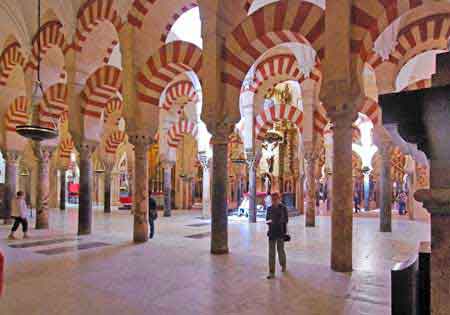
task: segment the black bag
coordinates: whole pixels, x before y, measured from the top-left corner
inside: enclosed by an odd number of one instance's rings
[[[291,240],[291,236],[289,234],[285,234],[284,237],[284,242],[290,242]]]

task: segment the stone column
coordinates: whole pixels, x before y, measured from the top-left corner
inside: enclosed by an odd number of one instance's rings
[[[204,154],[199,154],[199,158],[198,158],[203,170],[202,183],[203,187],[202,192],[202,219],[209,219],[211,215],[211,192],[210,172],[211,160]]]
[[[251,151],[247,151],[246,154],[246,161],[248,166],[249,176],[249,222],[252,223],[256,223],[257,221],[256,195],[257,191],[256,190],[256,154]]]
[[[77,145],[80,159],[79,197],[78,230],[78,235],[86,235],[91,234],[92,224],[92,201],[93,179],[93,166],[92,155],[97,145],[97,142],[87,141],[83,141]]]
[[[355,116],[351,110],[346,109],[341,111],[331,111],[328,113],[333,125],[333,168],[332,201],[331,228],[331,265],[332,269],[338,272],[352,272],[352,236],[353,220],[352,187],[352,123]]]
[[[5,172],[6,186],[4,198],[4,210],[3,216],[5,219],[5,223],[8,224],[10,222],[12,202],[14,201],[16,193],[17,179],[17,174],[19,158],[19,152],[15,151],[7,151],[5,155]]]
[[[38,177],[37,194],[36,217],[36,229],[48,229],[49,225],[48,220],[49,196],[50,190],[49,165],[52,153],[55,147],[42,145],[41,143],[33,142],[33,149],[34,153],[37,158],[38,162]]]
[[[297,188],[296,195],[296,205],[300,215],[303,215],[304,213],[304,176],[303,174],[299,174],[296,187]]]
[[[50,169],[50,174],[49,178],[50,182],[49,203],[49,207],[53,209],[57,208],[58,206],[58,171],[56,166],[51,164]]]
[[[105,163],[104,182],[104,213],[111,213],[111,196],[112,176],[112,170],[114,165],[111,165],[107,163]]]
[[[66,208],[66,185],[66,169],[62,168],[60,170],[60,210],[65,210]]]
[[[163,188],[164,196],[164,214],[163,212],[164,217],[169,217],[171,216],[172,206],[172,173],[172,169],[175,163],[170,161],[165,161],[163,164],[164,174],[164,178],[163,182],[164,186]]]
[[[393,148],[391,144],[387,142],[382,142],[379,146],[379,151],[381,156],[380,175],[380,194],[381,196],[380,201],[381,201],[380,208],[380,232],[392,232],[392,190],[391,167],[391,157]]]
[[[219,137],[215,136],[212,138],[213,154],[212,164],[213,169],[212,190],[212,206],[211,229],[211,253],[219,255],[220,254],[228,254],[228,206],[227,199],[228,177],[228,141],[227,137]]]
[[[153,137],[149,133],[143,132],[138,132],[130,136],[129,140],[134,146],[135,159],[134,160],[134,193],[133,197],[134,211],[134,216],[133,239],[135,243],[147,242],[149,237],[148,212],[149,187],[148,176],[148,150],[153,141]]]
[[[310,151],[305,153],[305,169],[307,184],[307,201],[305,223],[306,227],[315,227],[316,205],[316,190],[315,171],[316,167],[317,155],[315,152]]]

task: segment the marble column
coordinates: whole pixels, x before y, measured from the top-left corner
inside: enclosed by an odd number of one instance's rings
[[[134,193],[133,197],[134,211],[133,239],[135,243],[147,242],[149,238],[148,207],[149,192],[148,159],[148,150],[153,141],[153,137],[148,132],[138,132],[140,133],[133,134],[129,137],[129,141],[134,145],[134,152],[135,156],[134,163]]]
[[[33,149],[34,153],[37,158],[38,162],[38,177],[37,194],[36,217],[36,229],[48,229],[49,225],[48,220],[49,198],[50,189],[49,166],[50,159],[53,151],[56,147],[42,145],[41,143],[33,142]]]
[[[219,255],[228,253],[228,204],[227,199],[228,177],[228,141],[227,137],[213,137],[211,141],[213,149],[212,168],[213,166],[212,193],[212,206],[211,229],[211,253]]]
[[[175,163],[167,161],[163,163],[164,178],[163,182],[164,186],[163,188],[164,196],[164,214],[163,212],[164,217],[171,217],[172,205],[172,170]]]
[[[307,184],[307,199],[306,212],[305,223],[306,227],[315,227],[316,205],[316,190],[315,171],[317,159],[317,154],[314,152],[305,152],[305,168]]]
[[[334,271],[341,272],[352,272],[352,242],[353,230],[352,175],[352,123],[355,116],[350,109],[345,109],[341,111],[329,111],[329,116],[333,124],[333,166],[332,203],[331,226],[331,267]]]
[[[67,192],[66,181],[66,169],[62,168],[60,170],[60,210],[65,210],[66,208],[66,196]]]
[[[4,210],[3,216],[5,219],[5,224],[10,222],[12,202],[13,202],[16,194],[17,179],[17,175],[19,158],[19,152],[15,151],[7,151],[5,155],[5,178],[6,186],[4,198]]]
[[[391,144],[387,142],[382,142],[379,146],[379,151],[381,156],[380,175],[380,196],[381,194],[380,203],[380,232],[392,232],[392,190],[391,167],[391,157],[393,148]]]
[[[105,165],[104,180],[104,213],[111,213],[111,196],[112,176],[112,172],[113,166],[107,165]]]
[[[296,195],[296,205],[300,215],[303,215],[305,211],[304,206],[304,175],[302,174],[301,173],[298,177],[296,188],[297,188]]]
[[[249,178],[249,223],[256,223],[257,221],[256,195],[257,194],[256,185],[256,154],[249,150],[246,154],[246,161],[248,166]]]
[[[211,216],[211,189],[210,172],[211,160],[204,154],[199,154],[199,161],[201,165],[203,170],[202,183],[202,219],[209,219]]]
[[[53,209],[57,208],[59,206],[58,201],[58,170],[56,166],[57,165],[51,165],[54,163],[50,162],[50,166],[49,171],[50,169],[49,178],[50,183],[49,185],[50,189],[49,196],[49,207]]]
[[[78,230],[78,235],[86,235],[91,234],[92,224],[92,202],[93,180],[93,166],[92,155],[97,145],[97,142],[84,141],[77,145],[80,160],[79,169],[80,167],[79,185]]]

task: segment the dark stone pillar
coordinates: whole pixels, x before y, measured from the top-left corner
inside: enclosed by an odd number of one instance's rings
[[[135,179],[134,184],[134,194],[133,196],[134,212],[133,239],[135,243],[140,243],[148,241],[149,237],[149,229],[148,214],[149,210],[148,205],[149,193],[148,170],[148,150],[154,138],[148,133],[144,132],[139,132],[129,136],[130,141],[134,146],[135,159],[134,164],[135,167],[134,172]]]
[[[249,222],[252,223],[256,223],[257,221],[256,195],[257,194],[256,179],[256,157],[254,153],[250,151],[249,150],[246,154],[248,168],[249,174]]]
[[[18,167],[19,153],[15,151],[8,151],[5,155],[5,172],[6,186],[4,198],[4,205],[2,217],[5,219],[5,223],[9,223],[11,221],[10,216],[11,218],[11,204],[14,200],[16,194],[17,172]]]
[[[307,180],[307,202],[305,222],[306,227],[315,227],[316,207],[316,190],[315,171],[317,158],[317,154],[314,152],[305,152],[305,168]]]
[[[60,172],[60,210],[65,210],[66,208],[66,171],[65,169],[61,169]]]
[[[329,111],[329,116],[333,124],[333,173],[332,196],[331,235],[331,265],[332,269],[338,272],[352,272],[352,236],[353,216],[352,191],[353,187],[352,178],[352,124],[354,116],[351,110]]]
[[[391,162],[392,146],[388,143],[382,143],[379,147],[381,158],[380,181],[380,192],[381,196],[380,215],[380,232],[392,232],[392,190],[391,167]]]
[[[104,213],[111,213],[111,178],[112,168],[105,167],[104,180]]]
[[[228,162],[228,139],[222,137],[218,138],[213,137],[212,141],[213,145],[213,162],[212,197],[211,240],[211,253],[219,255],[228,253],[228,207],[227,200],[228,178],[228,170],[227,166]]]
[[[35,142],[33,145],[33,149],[36,156],[38,160],[38,180],[37,195],[36,218],[36,229],[48,229],[49,225],[48,220],[49,198],[50,190],[49,165],[51,155],[55,147],[45,146],[39,143]]]
[[[164,176],[164,185],[163,189],[164,195],[164,214],[163,212],[164,217],[169,217],[171,216],[172,204],[171,198],[172,186],[172,168],[174,164],[175,163],[169,162],[165,162],[164,164],[163,162]]]
[[[78,235],[86,235],[91,234],[92,224],[92,192],[93,168],[92,155],[98,143],[85,141],[78,146],[80,157],[79,199],[78,229]]]

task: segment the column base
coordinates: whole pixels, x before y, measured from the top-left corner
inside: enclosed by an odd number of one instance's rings
[[[338,263],[332,263],[331,265],[331,269],[336,272],[345,273],[349,273],[353,272],[353,269],[351,265]]]
[[[305,227],[316,227],[315,222],[306,222],[305,225]]]
[[[224,255],[229,254],[229,249],[227,248],[212,248],[211,250],[211,254],[214,255]]]
[[[137,218],[136,216],[134,217],[135,223],[134,221],[133,237],[133,241],[136,243],[140,243],[147,242],[149,239],[149,226],[147,222],[139,222],[141,218]]]
[[[171,217],[172,216],[171,213],[165,212],[163,214],[164,217]]]
[[[380,232],[383,233],[391,233],[392,231],[392,227],[390,226],[381,226],[380,228]]]
[[[79,229],[77,234],[81,236],[82,235],[90,235],[91,233],[92,232],[88,229]]]
[[[46,213],[40,213],[42,214],[37,214],[36,221],[35,229],[38,230],[43,229],[47,229],[49,228],[48,217]]]

